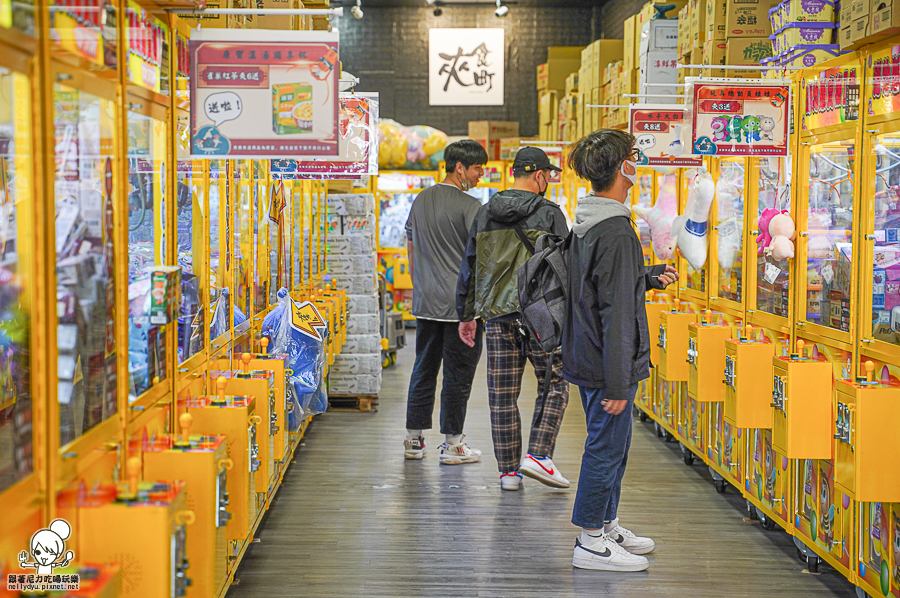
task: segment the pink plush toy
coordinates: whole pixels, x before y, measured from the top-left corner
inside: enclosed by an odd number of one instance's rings
[[[758,226],[759,233],[756,239],[758,246],[758,255],[763,255],[766,248],[768,248],[772,238],[769,229],[769,225],[773,217],[783,212],[772,208],[765,208],[759,217]]]
[[[652,243],[655,254],[661,260],[667,260],[673,258],[676,242],[670,236],[672,224],[677,215],[676,175],[667,175],[663,179],[657,199],[653,207],[648,209],[637,206],[632,207],[635,214],[646,222],[650,228]]]
[[[775,215],[770,219],[768,230],[771,237],[771,241],[769,245],[773,258],[777,260],[790,259],[794,257],[794,246],[793,241],[795,234],[795,226],[793,221],[786,211]]]

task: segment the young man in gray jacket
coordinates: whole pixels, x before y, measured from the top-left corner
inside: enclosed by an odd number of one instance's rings
[[[575,211],[574,234],[569,253],[569,277],[567,314],[562,339],[563,377],[579,387],[586,417],[587,436],[572,521],[583,530],[574,548],[573,565],[578,568],[615,571],[642,571],[650,566],[644,555],[656,548],[652,539],[639,537],[619,524],[617,509],[632,436],[633,404],[639,382],[649,376],[650,341],[645,306],[645,291],[649,288],[663,289],[679,279],[676,269],[666,265],[645,268],[641,246],[633,227],[628,199],[637,175],[634,137],[619,130],[601,129],[580,140],[570,153],[569,163],[578,175],[592,184],[592,193],[580,199]]]

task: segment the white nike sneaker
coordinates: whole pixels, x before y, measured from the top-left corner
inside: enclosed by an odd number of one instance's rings
[[[420,436],[416,438],[406,438],[404,442],[405,451],[404,454],[406,460],[422,460],[426,453],[425,442],[423,437]]]
[[[541,482],[546,485],[559,488],[570,488],[570,483],[559,471],[550,457],[536,457],[529,453],[523,461],[520,467],[520,472],[525,475]]]
[[[582,569],[625,572],[634,572],[643,571],[649,568],[649,562],[647,558],[633,554],[623,549],[613,540],[605,535],[596,538],[596,541],[588,545],[583,544],[580,536],[576,540],[573,557],[573,566]]]
[[[655,543],[651,538],[645,537],[639,537],[627,529],[622,527],[618,524],[619,520],[618,518],[611,522],[614,527],[612,531],[607,534],[610,539],[614,541],[620,546],[632,554],[637,555],[643,555],[652,552],[655,548]]]
[[[463,435],[459,444],[451,445],[447,444],[446,442],[442,444],[440,452],[440,464],[453,465],[467,463],[473,463],[479,461],[482,455],[482,451],[470,448],[466,443],[462,442],[465,436]]]
[[[520,489],[524,477],[518,472],[509,472],[501,474],[500,478],[501,490],[516,491]]]

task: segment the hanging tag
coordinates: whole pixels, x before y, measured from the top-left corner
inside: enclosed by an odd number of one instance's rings
[[[764,278],[769,284],[774,284],[777,278],[781,272],[781,269],[775,265],[767,262],[765,270]]]

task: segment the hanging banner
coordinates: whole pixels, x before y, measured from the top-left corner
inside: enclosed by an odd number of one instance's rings
[[[297,31],[193,29],[191,34],[190,55],[192,154],[194,158],[231,157],[262,159],[291,156],[339,157],[338,99],[339,60],[338,53],[338,33]]]
[[[636,138],[635,146],[640,152],[640,158],[638,162],[639,166],[698,167],[702,165],[702,158],[690,156],[690,150],[686,151],[682,139],[682,132],[684,116],[683,107],[670,104],[666,105],[635,104],[630,107],[629,132]]]
[[[316,158],[282,159],[272,160],[270,172],[273,178],[285,180],[296,179],[332,179],[338,177],[342,179],[359,179],[365,176],[373,176],[378,174],[378,130],[379,114],[378,93],[359,93],[341,92],[339,96],[340,135],[339,146],[341,155],[337,158]]]
[[[858,75],[861,71],[859,61],[844,66],[825,70],[810,78],[801,79],[801,130],[816,129],[859,120],[860,80]]]
[[[868,116],[885,116],[900,111],[900,46],[894,46],[875,52],[869,55],[869,67],[867,71],[871,77],[869,86],[868,111]]]
[[[748,156],[786,156],[788,152],[788,131],[790,102],[790,83],[781,81],[734,79],[728,80],[718,79],[713,83],[707,83],[700,79],[689,79],[686,86],[685,131],[686,147],[692,148],[693,155]]]
[[[169,57],[167,49],[168,27],[160,20],[154,17],[136,2],[128,0],[126,13],[128,58],[127,63],[129,81],[147,89],[158,92],[162,90],[162,82],[168,78],[167,63]]]
[[[431,28],[429,32],[428,66],[429,70],[429,106],[502,106],[504,101],[505,43],[504,28]]]
[[[102,18],[106,8],[106,0],[88,0],[75,6],[70,3],[57,3],[51,12],[50,36],[53,43],[68,51],[89,61],[100,65],[104,65],[104,46]],[[10,25],[11,21],[13,3],[9,2]],[[1,12],[8,12],[4,7]]]

